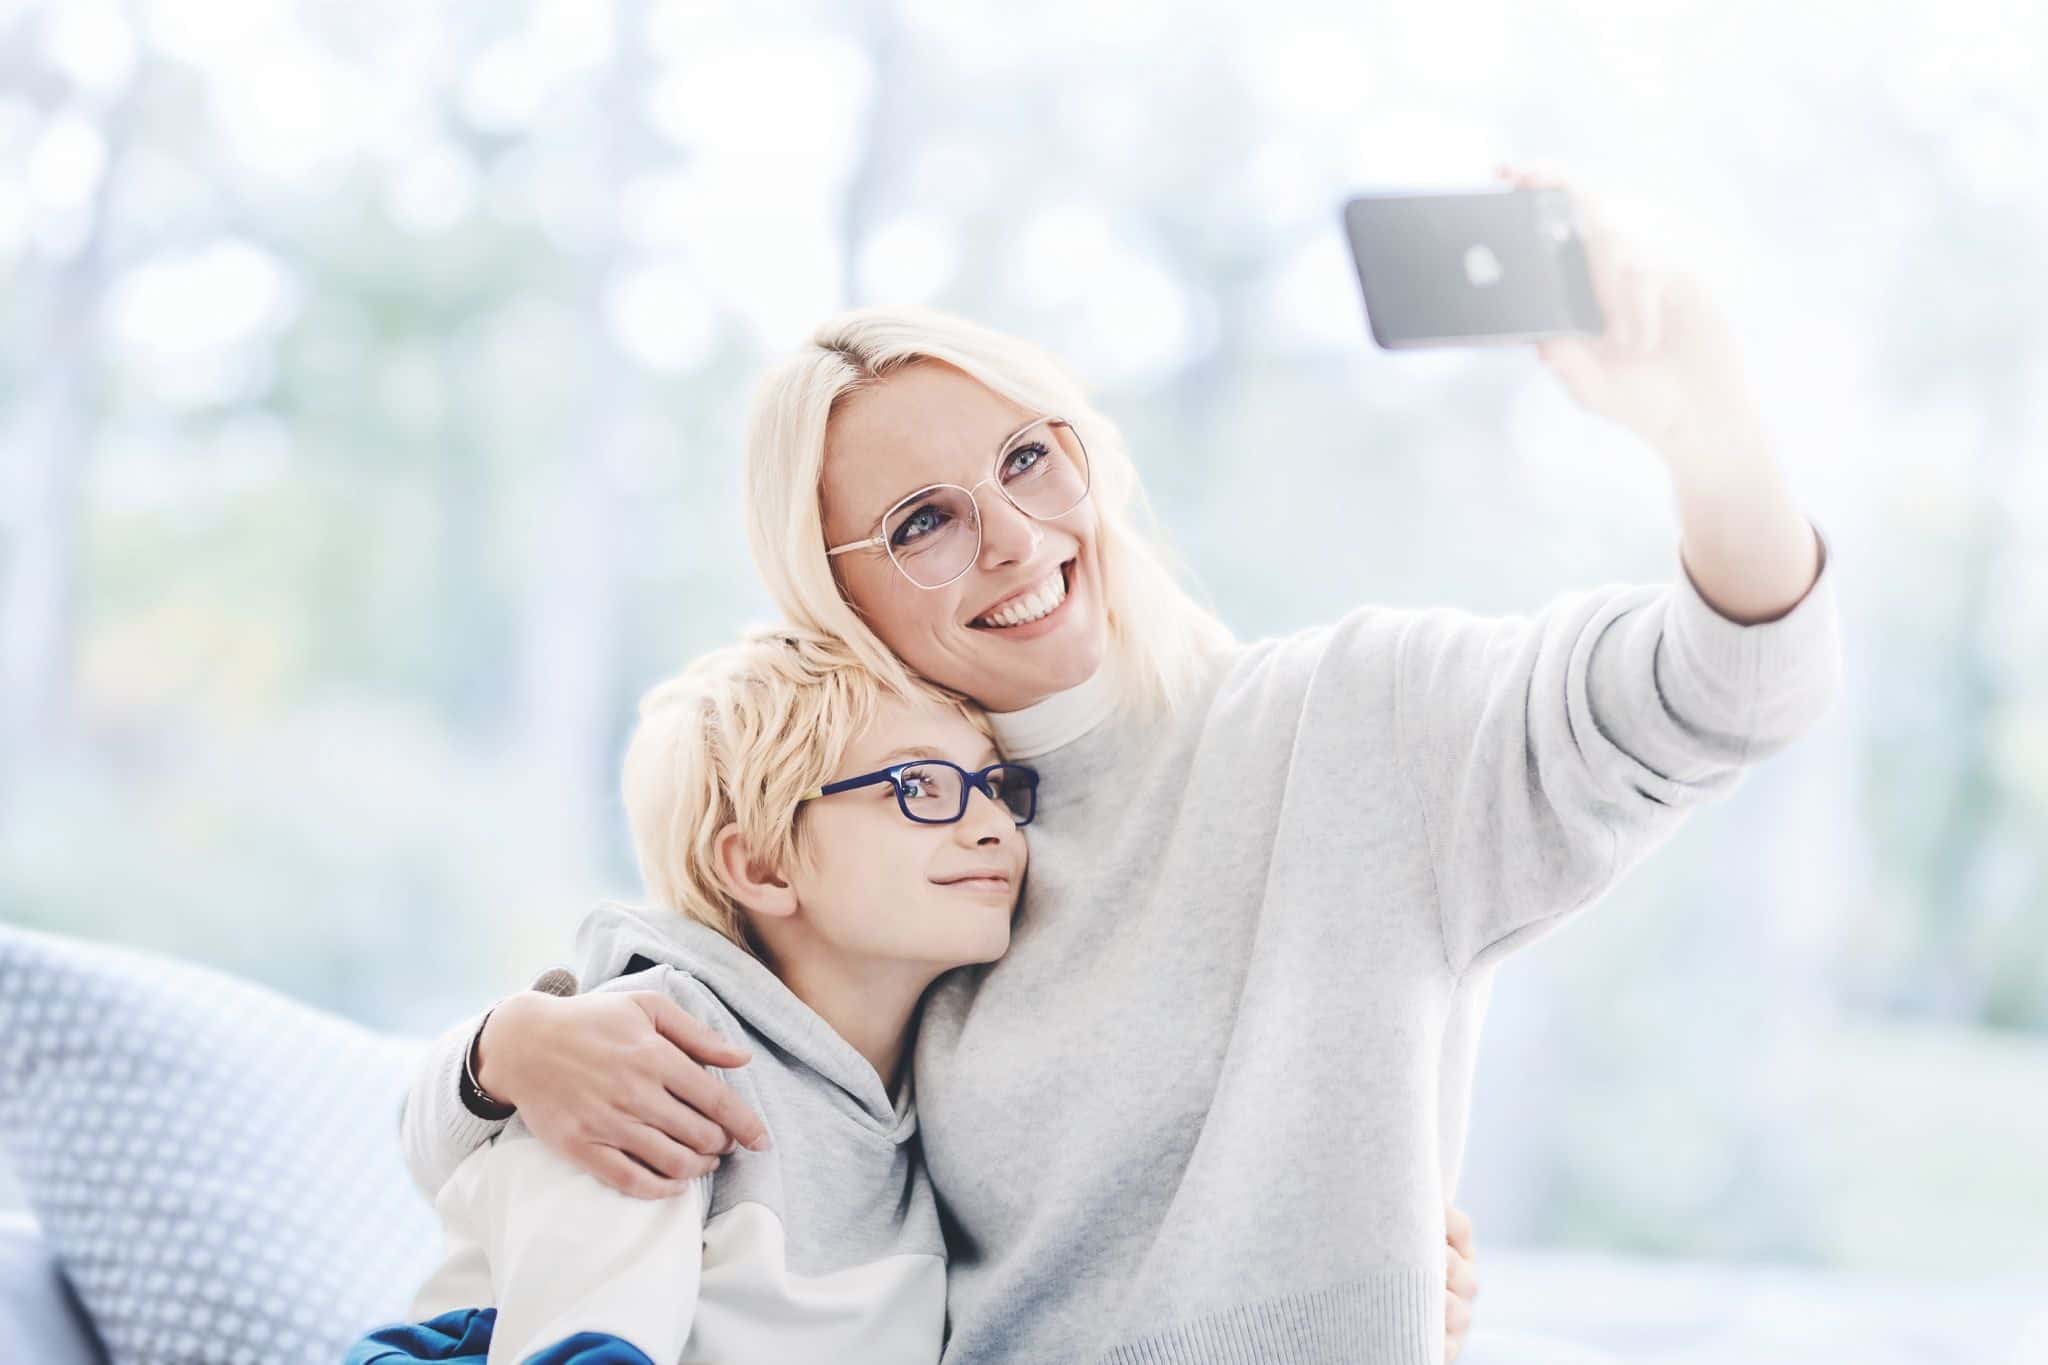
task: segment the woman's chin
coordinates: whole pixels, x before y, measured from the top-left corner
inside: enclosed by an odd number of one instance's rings
[[[1034,694],[1003,709],[1012,709],[1086,682],[1100,667],[1107,648],[1107,627],[1099,595],[1093,591],[1093,584],[1079,557],[1068,564],[1068,593],[1053,613],[1025,625],[1008,627],[967,627],[985,644],[981,652],[1000,673],[1004,686],[982,689],[982,694],[1027,691]]]

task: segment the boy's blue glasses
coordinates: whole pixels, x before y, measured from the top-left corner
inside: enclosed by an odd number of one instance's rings
[[[914,823],[949,824],[964,818],[971,793],[978,790],[1008,811],[1017,827],[1028,825],[1034,816],[1039,775],[1035,769],[1020,764],[998,763],[972,772],[946,760],[921,758],[835,782],[805,793],[798,801],[802,802],[887,782],[893,787],[901,812]]]

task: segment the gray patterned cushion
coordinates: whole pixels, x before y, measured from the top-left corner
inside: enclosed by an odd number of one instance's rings
[[[23,1213],[0,1213],[0,1360],[45,1365],[105,1365],[105,1357],[95,1339],[72,1290],[32,1220]]]
[[[248,983],[167,960],[0,925],[0,1134],[34,1211],[91,1316],[114,1365],[246,1365],[334,1360],[367,1326],[400,1317],[437,1251],[433,1215],[403,1173],[396,1134],[398,1108],[419,1044],[381,1036]]]

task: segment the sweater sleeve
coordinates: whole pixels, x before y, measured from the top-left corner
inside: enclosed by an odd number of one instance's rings
[[[680,1360],[690,1336],[699,1298],[705,1224],[713,1175],[692,1181],[682,1193],[659,1201],[635,1199],[611,1190],[544,1147],[516,1120],[500,1136],[461,1163],[435,1197],[445,1243],[443,1260],[415,1297],[411,1312],[423,1321],[462,1309],[493,1308],[488,1365],[530,1360]]]
[[[467,1051],[485,1016],[480,1011],[429,1043],[401,1110],[401,1144],[407,1168],[418,1189],[431,1201],[461,1163],[504,1128],[505,1120],[491,1121],[472,1114],[460,1100],[460,1080]]]
[[[1746,768],[1784,746],[1816,720],[1840,688],[1841,663],[1833,576],[1824,539],[1818,580],[1788,613],[1770,622],[1742,626],[1716,613],[1686,574],[1668,587],[1609,587],[1558,599],[1533,617],[1485,619],[1454,611],[1418,613],[1404,624],[1396,641],[1394,692],[1397,744],[1426,825],[1447,963],[1455,975],[1528,942],[1595,897],[1671,832],[1690,809],[1731,789]]]

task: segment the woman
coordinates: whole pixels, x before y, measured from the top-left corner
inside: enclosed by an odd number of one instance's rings
[[[791,622],[837,636],[882,676],[913,672],[984,705],[1006,759],[1031,762],[1064,798],[1039,813],[1033,877],[1005,960],[942,980],[929,998],[914,1060],[925,1154],[948,1226],[949,1361],[1434,1361],[1443,1349],[1446,1198],[1454,1184],[1478,1021],[1494,964],[1596,897],[1698,805],[1808,726],[1839,686],[1835,612],[1819,538],[1791,500],[1747,389],[1730,329],[1689,277],[1650,267],[1583,202],[1589,260],[1609,333],[1541,348],[1579,402],[1641,434],[1672,474],[1682,532],[1677,582],[1567,595],[1530,619],[1364,608],[1317,632],[1240,646],[1181,590],[1135,529],[1136,475],[1115,431],[1062,369],[1026,344],[928,312],[869,309],[829,323],[761,388],[747,450],[748,525],[759,567]],[[666,1194],[733,1142],[758,1143],[763,1128],[632,1012],[525,995],[447,1036],[407,1104],[407,1155],[427,1189],[493,1129],[458,1103],[463,1065],[569,1159],[635,1193]]]

